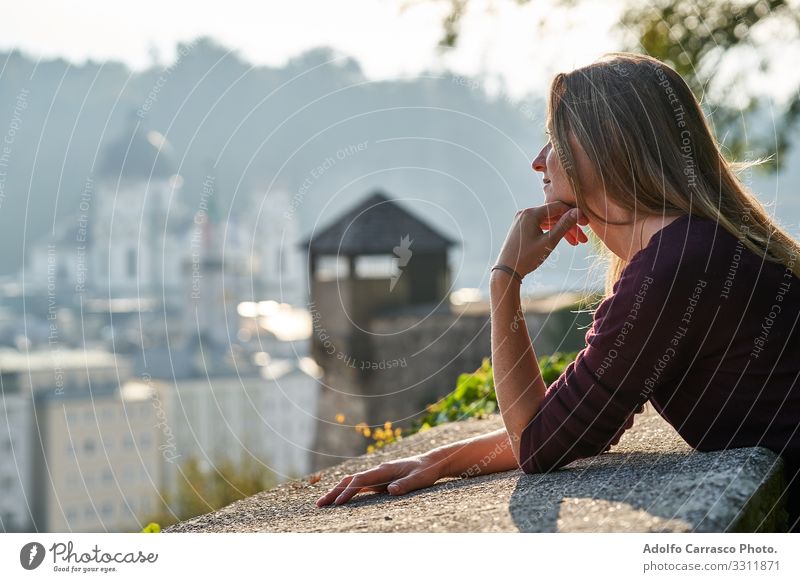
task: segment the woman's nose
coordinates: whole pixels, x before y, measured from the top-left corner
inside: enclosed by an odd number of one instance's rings
[[[540,151],[532,163],[532,170],[539,172],[544,172],[546,168],[546,157],[549,144],[546,144]]]

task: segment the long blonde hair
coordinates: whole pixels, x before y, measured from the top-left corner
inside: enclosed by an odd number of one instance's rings
[[[547,123],[553,145],[574,191],[578,208],[600,222],[607,222],[588,207],[577,176],[575,157],[568,138],[571,133],[586,153],[606,193],[618,206],[637,215],[689,214],[713,220],[739,239],[746,247],[766,260],[782,263],[800,278],[800,245],[772,220],[758,200],[737,177],[735,173],[759,161],[737,165],[725,159],[696,99],[682,77],[668,66],[649,56],[626,53],[610,53],[591,65],[557,75],[551,84]],[[628,262],[605,249],[609,262],[605,284],[606,297]]]

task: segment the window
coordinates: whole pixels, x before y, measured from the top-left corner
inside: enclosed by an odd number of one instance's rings
[[[95,517],[96,513],[91,503],[87,503],[84,507],[84,519],[89,520],[93,519]]]
[[[326,256],[324,255],[317,258],[316,276],[318,280],[333,280],[347,277],[349,269],[348,259],[343,256]]]
[[[137,274],[137,261],[136,252],[135,248],[130,248],[127,250],[126,261],[126,270],[128,278],[135,279]]]
[[[398,274],[399,270],[397,267],[397,258],[391,255],[377,255],[373,256],[361,256],[356,258],[356,274],[358,278],[367,279],[377,278],[378,279],[387,279]]]
[[[67,487],[71,489],[78,487],[79,481],[77,472],[73,470],[68,475],[66,479]]]
[[[73,507],[66,508],[66,520],[69,527],[75,527],[76,523],[78,519],[78,513],[77,509]]]
[[[10,476],[4,476],[0,481],[0,491],[5,495],[10,494],[16,480]]]

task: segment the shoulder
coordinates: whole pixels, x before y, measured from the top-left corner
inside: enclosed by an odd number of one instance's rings
[[[707,219],[685,215],[678,218],[652,236],[647,246],[636,254],[622,272],[612,289],[612,293],[602,301],[595,312],[595,327],[603,323],[608,327],[616,327],[626,321],[648,321],[654,324],[668,321],[674,316],[680,316],[687,303],[698,301],[711,280],[717,277],[712,271],[718,268],[719,263],[714,256],[730,243],[719,232],[722,227]]]
[[[738,240],[722,226],[713,220],[692,215],[682,215],[653,235],[647,246],[634,256],[623,272],[618,282],[621,291],[629,290],[634,283],[651,282],[660,290],[693,288],[696,282],[716,278],[724,257],[728,256]]]
[[[628,266],[629,270],[635,272],[646,271],[656,273],[670,272],[675,274],[681,266],[685,272],[688,268],[706,270],[712,256],[728,243],[731,236],[723,227],[713,220],[691,215],[681,215],[653,235],[647,246],[634,256]]]

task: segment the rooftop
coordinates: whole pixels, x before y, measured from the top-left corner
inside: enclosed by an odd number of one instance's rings
[[[20,351],[12,349],[0,349],[0,373],[23,373],[39,371],[56,370],[72,370],[113,369],[126,359],[109,352],[100,350],[80,349],[46,349],[34,351]]]
[[[111,143],[104,149],[98,170],[98,177],[115,180],[121,179],[149,181],[168,178],[175,173],[174,165],[168,153],[169,145],[164,136],[155,131],[146,131],[134,126],[116,140]]]
[[[384,254],[391,255],[404,237],[409,237],[412,242],[410,249],[414,252],[443,252],[457,243],[435,229],[380,191],[375,191],[361,202],[346,212],[334,222],[301,243],[302,248],[308,248],[312,254],[352,256],[353,255],[373,255]]]

